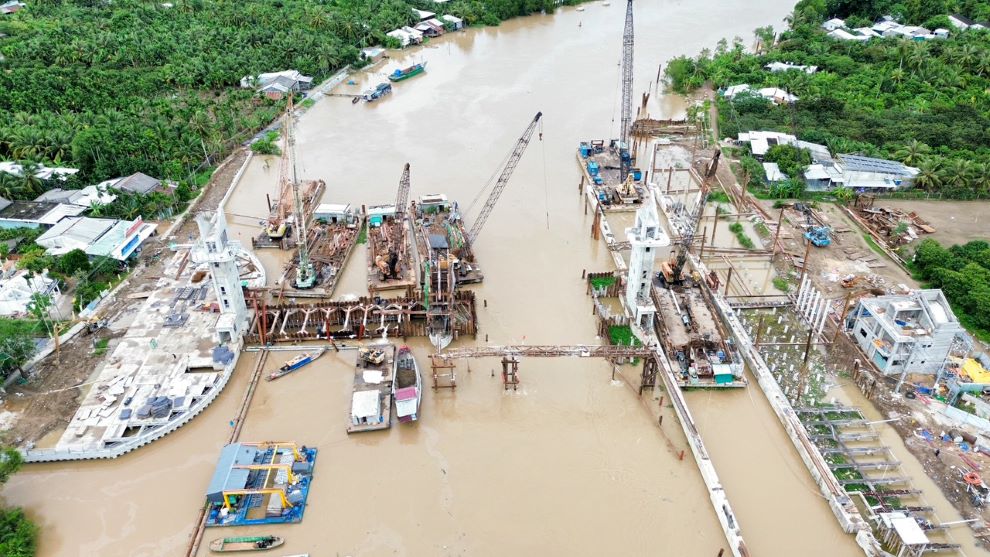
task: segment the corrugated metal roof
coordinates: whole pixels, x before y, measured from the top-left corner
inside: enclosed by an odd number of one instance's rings
[[[876,172],[874,173],[892,174],[904,176],[912,176],[913,174],[910,169],[900,162],[861,156],[848,154],[840,154],[839,156],[846,171]]]
[[[238,443],[225,446],[222,450],[217,465],[206,492],[207,497],[218,495],[225,490],[240,489],[245,488],[249,470],[233,468],[237,464],[253,464],[255,456],[258,452],[256,448],[242,445]]]

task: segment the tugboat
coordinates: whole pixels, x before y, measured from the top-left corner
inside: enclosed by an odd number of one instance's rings
[[[258,551],[266,551],[283,545],[285,540],[280,536],[267,536],[235,537],[217,539],[212,541],[209,546],[211,551],[220,553],[225,552]]]
[[[396,412],[399,423],[407,423],[417,420],[422,397],[422,378],[419,368],[410,348],[406,346],[400,346],[396,360],[396,370],[393,380],[393,397],[395,401]]]
[[[393,73],[388,76],[388,79],[393,82],[398,82],[413,77],[422,73],[425,71],[426,63],[418,63],[403,69],[396,69]]]
[[[326,352],[326,348],[318,351],[303,354],[293,358],[281,366],[278,370],[271,372],[267,378],[268,381],[271,381],[293,372],[307,365],[322,356]]]

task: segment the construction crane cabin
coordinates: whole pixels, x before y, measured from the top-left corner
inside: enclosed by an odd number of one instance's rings
[[[596,139],[580,142],[577,153],[577,159],[582,171],[584,190],[590,201],[608,211],[633,211],[644,201],[646,193],[642,171],[635,166],[635,153],[629,148],[633,119],[632,115],[634,35],[633,0],[627,0],[621,52],[621,76],[620,119],[617,139]]]

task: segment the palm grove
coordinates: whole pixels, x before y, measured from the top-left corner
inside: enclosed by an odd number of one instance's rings
[[[743,82],[758,87],[780,87],[800,97],[792,106],[776,106],[759,97],[742,97],[730,102],[720,98],[720,136],[735,137],[738,132],[767,129],[797,134],[800,139],[827,145],[833,153],[856,153],[898,160],[921,169],[915,184],[924,190],[962,199],[986,196],[990,191],[990,146],[986,130],[990,128],[990,31],[956,32],[946,14],[958,13],[982,20],[990,19],[990,1],[912,0],[899,1],[801,0],[789,18],[790,27],[774,45],[772,28],[757,29],[756,33],[764,47],[759,54],[746,53],[739,39],[731,46],[724,40],[714,52],[705,52],[697,58],[678,57],[668,65],[667,75],[676,91],[687,92],[709,82],[719,88]],[[866,43],[833,40],[820,28],[822,22],[831,17],[845,18],[848,27],[870,26],[877,17],[889,14],[912,24],[953,30],[950,39],[918,42],[902,39],[874,39]],[[798,71],[771,73],[763,66],[776,61],[818,66],[819,71],[811,75]]]

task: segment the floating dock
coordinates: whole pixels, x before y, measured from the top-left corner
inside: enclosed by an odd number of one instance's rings
[[[357,351],[351,408],[348,423],[347,434],[387,429],[391,426],[392,388],[395,362],[395,346],[391,344],[381,344],[362,347]]]
[[[481,283],[484,277],[468,241],[461,216],[456,202],[451,203],[444,194],[422,195],[418,203],[414,202],[412,211],[417,255],[421,267],[420,278],[424,285],[435,280],[438,275],[442,284],[431,284],[431,291],[441,290],[447,292],[461,284]],[[451,266],[455,273],[438,273],[437,269],[446,269]],[[456,282],[449,286],[445,282],[449,278]]]
[[[206,493],[207,507],[206,527],[214,527],[296,523],[302,521],[308,497],[318,449],[304,446],[300,447],[292,442],[265,442],[261,443],[233,443],[224,447]]]
[[[403,217],[397,216],[395,205],[369,206],[368,213],[368,287],[371,293],[405,288],[416,286],[416,271],[412,251],[412,236]]]

